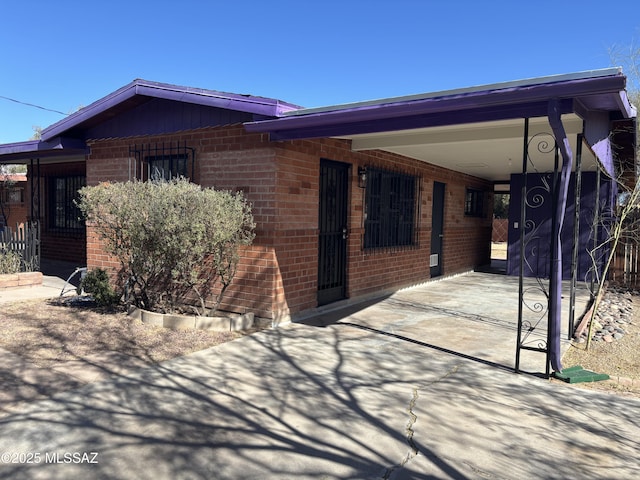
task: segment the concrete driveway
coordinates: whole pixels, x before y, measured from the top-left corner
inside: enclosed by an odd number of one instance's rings
[[[473,307],[473,294],[498,279],[472,274],[405,291],[374,304],[353,307],[350,314],[332,312],[303,324],[290,324],[136,372],[89,385],[22,408],[19,412],[0,418],[1,478],[276,479],[586,478],[639,478],[637,455],[640,444],[640,400],[586,391],[533,376],[511,373],[516,341],[509,320],[480,308],[487,296]],[[428,326],[430,317],[439,318],[437,328]],[[490,335],[481,340],[472,337],[483,330]],[[496,303],[494,313],[504,308],[501,302]],[[459,292],[467,284],[466,296]]]

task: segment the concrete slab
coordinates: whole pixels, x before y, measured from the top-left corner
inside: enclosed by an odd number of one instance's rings
[[[382,479],[431,478],[638,478],[636,455],[640,442],[639,400],[589,392],[523,375],[518,375],[424,345],[339,322],[322,328],[295,324],[253,335],[120,378],[87,386],[32,405],[0,421],[0,452],[40,453],[40,462],[0,464],[0,476],[15,478],[122,478],[311,479],[378,478]],[[86,454],[99,463],[57,462],[65,454]]]
[[[104,380],[112,376],[117,376],[128,375],[135,371],[148,366],[149,364],[138,358],[130,355],[126,355],[118,352],[99,352],[89,355],[87,355],[80,359],[64,362],[52,369],[54,371],[62,374],[84,384]]]
[[[59,297],[62,292],[66,282],[58,277],[53,276],[44,275],[42,285],[34,286],[10,288],[0,290],[0,304],[5,303],[30,299],[40,299],[55,298]],[[67,296],[75,294],[73,287],[67,285],[71,290],[66,291]]]
[[[327,479],[535,478],[636,479],[640,473],[636,459],[640,441],[639,400],[588,391],[526,375],[513,374],[511,366],[515,341],[513,320],[497,314],[504,306],[495,293],[502,280],[473,275],[407,290],[380,301],[352,307],[349,312],[333,312],[311,324],[290,324],[123,376],[117,376],[25,406],[0,421],[0,477],[20,479],[106,478]],[[484,292],[480,303],[475,303],[470,291]],[[474,336],[489,333],[481,342]]]
[[[74,389],[81,386],[81,382],[63,373],[44,368],[31,364],[18,355],[0,348],[0,383],[3,387],[0,391],[0,414],[15,410],[16,406],[23,402],[31,402],[35,400],[47,398],[59,392]]]
[[[325,326],[339,322],[351,324],[359,328],[402,338],[455,354],[509,369],[515,368],[519,301],[519,278],[487,273],[472,272],[406,289],[395,293],[380,301],[375,300],[343,309],[327,312],[302,321],[307,325]],[[526,305],[523,309],[523,319],[532,328],[527,339],[528,344],[536,344],[547,339],[546,298],[535,279],[524,279]],[[545,372],[545,355],[537,352],[522,351],[519,368],[525,372],[541,374]],[[569,345],[568,334],[570,287],[568,283],[563,285],[561,346],[566,349]],[[576,294],[575,310],[577,319],[586,311],[590,297],[588,290],[579,284]]]

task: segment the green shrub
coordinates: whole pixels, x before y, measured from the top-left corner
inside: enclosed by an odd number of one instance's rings
[[[198,314],[204,315],[217,309],[226,290],[234,278],[239,258],[238,251],[240,246],[252,244],[254,224],[250,206],[242,194],[203,188],[184,179],[168,181],[107,183],[81,189],[79,205],[88,222],[101,238],[106,252],[118,259],[121,267],[120,275],[124,282],[131,302],[136,306],[150,311],[167,312],[177,311],[197,300],[198,305],[193,307]]]
[[[120,296],[114,290],[110,283],[109,275],[104,269],[96,268],[88,272],[81,281],[79,289],[91,295],[98,306],[113,306],[119,302]]]
[[[12,274],[17,273],[21,271],[21,257],[18,253],[11,251],[4,251],[0,250],[0,274]]]

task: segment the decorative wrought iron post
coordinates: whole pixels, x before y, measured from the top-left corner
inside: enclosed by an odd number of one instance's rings
[[[40,167],[40,158],[34,159],[30,159],[30,166],[29,171],[31,191],[30,221],[34,222],[39,222],[40,218],[40,205],[41,201],[40,196],[41,174]]]
[[[29,173],[31,190],[30,221],[29,230],[32,232],[31,239],[33,249],[30,261],[30,268],[36,271],[40,271],[41,247],[41,225],[40,221],[41,191],[41,179],[40,158],[34,159],[30,159]]]
[[[550,225],[552,230],[557,228],[555,218],[549,220],[549,211],[555,217],[558,176],[558,150],[554,135],[550,133],[537,133],[530,137],[529,130],[529,119],[525,119],[524,129],[522,181],[519,229],[520,229],[520,266],[518,319],[515,370],[518,374],[521,370],[521,351],[533,351],[545,354],[545,375],[550,376],[550,318],[549,314],[550,302],[550,286],[544,282],[550,275],[553,263],[557,258],[550,240],[557,232],[546,232]],[[553,154],[553,171],[539,171],[535,160]]]
[[[524,119],[523,147],[522,178],[519,226],[520,231],[519,246],[520,257],[519,274],[519,292],[518,315],[517,337],[515,367],[515,372],[519,374],[520,368],[520,352],[523,323],[523,303],[522,301],[524,289],[524,267],[523,254],[525,245],[524,224],[526,220],[526,202],[527,178],[526,174],[527,170],[528,150],[529,118]]]
[[[580,227],[580,208],[582,176],[582,152],[583,134],[577,134],[576,151],[575,183],[574,186],[575,191],[574,200],[574,217],[573,240],[572,252],[571,275],[569,317],[567,339],[572,339],[575,327],[575,305],[577,281],[579,268],[578,263],[578,254]]]

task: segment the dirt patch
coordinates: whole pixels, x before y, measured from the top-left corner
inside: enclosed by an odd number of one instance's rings
[[[59,305],[50,301],[35,300],[3,304],[0,316],[0,347],[11,352],[40,367],[53,368],[62,362],[77,361],[104,352],[115,352],[138,359],[148,364],[156,363],[204,349],[239,338],[248,332],[218,332],[202,330],[171,330],[144,324],[128,316],[123,312],[107,312],[85,307]]]
[[[576,387],[604,391],[617,394],[640,397],[640,297],[636,295],[633,299],[633,312],[632,321],[625,325],[626,333],[621,339],[610,343],[602,342],[592,342],[588,350],[586,350],[586,343],[574,343],[564,355],[562,363],[565,368],[577,365],[597,373],[605,373],[611,376],[611,380],[589,383],[582,383],[572,384]]]

